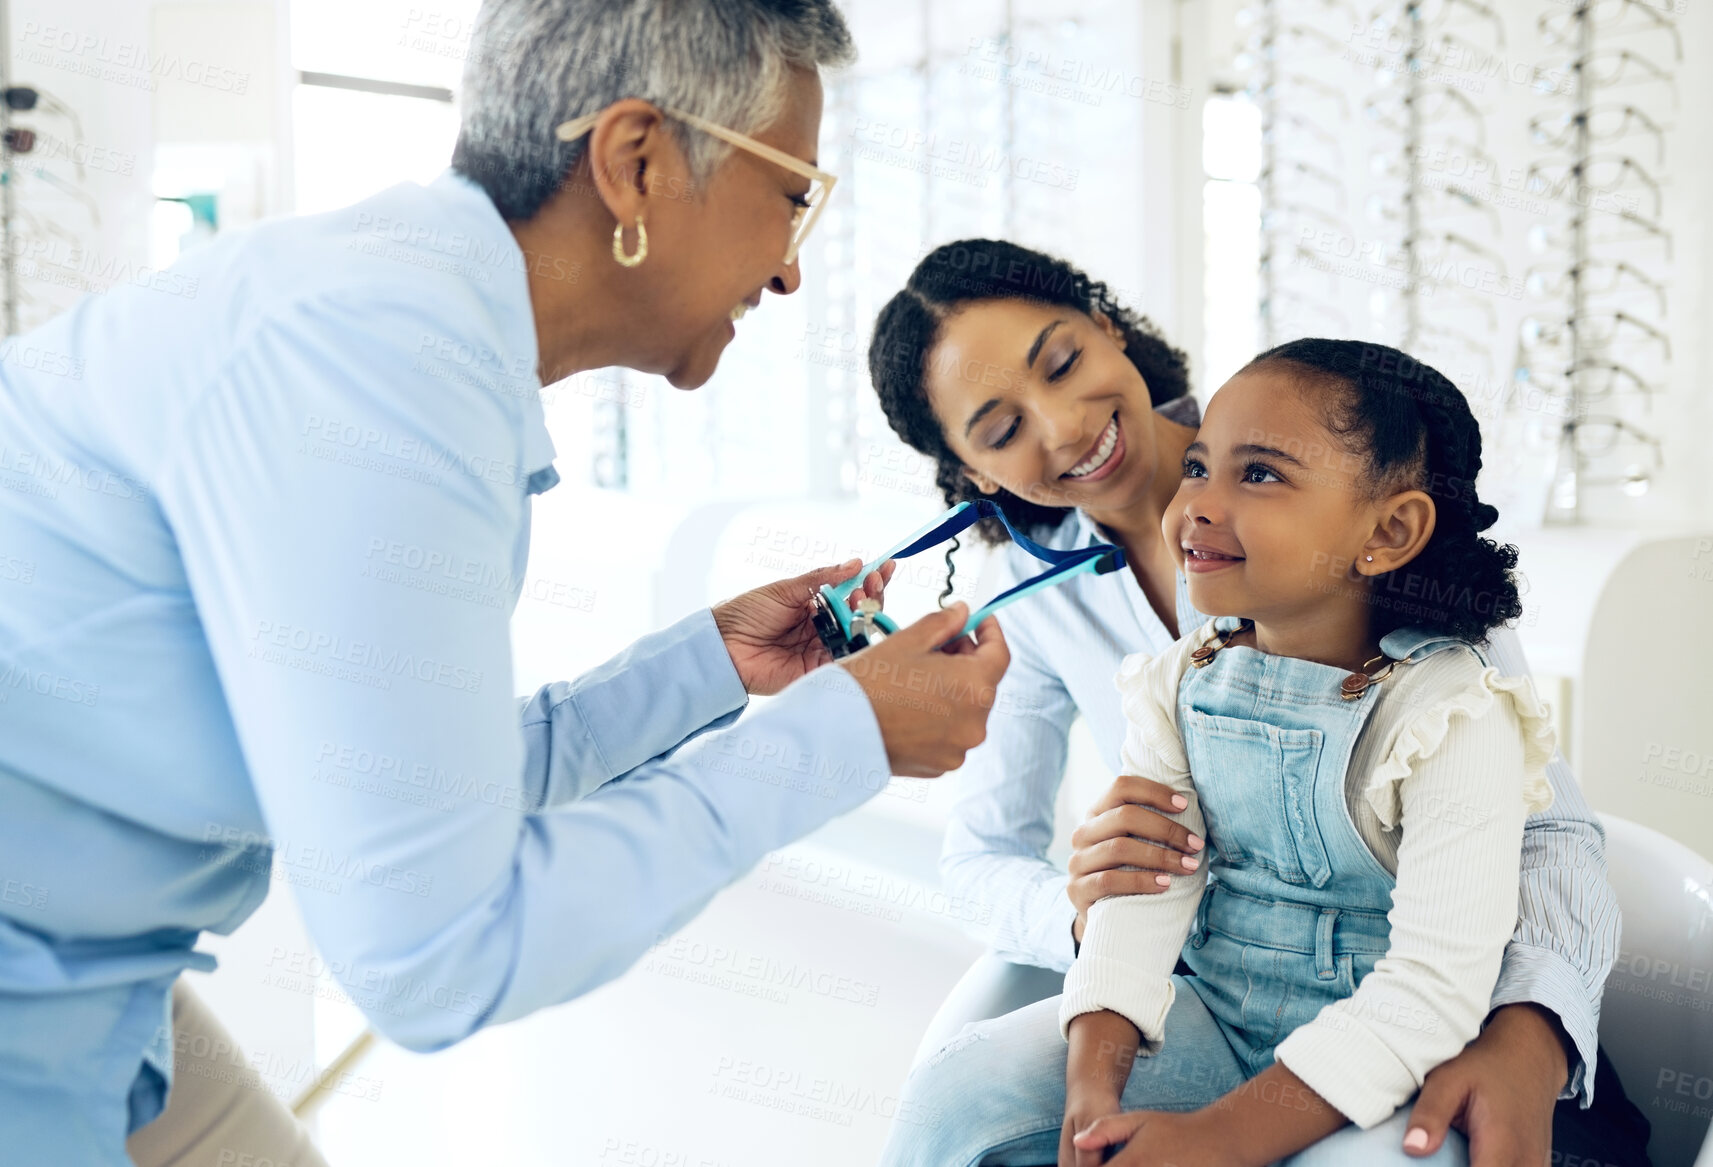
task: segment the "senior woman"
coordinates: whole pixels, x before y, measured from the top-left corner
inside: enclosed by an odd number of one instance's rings
[[[1121,577],[1084,577],[1011,610],[1005,622],[1014,662],[1000,688],[1002,715],[963,770],[940,869],[949,892],[983,908],[978,936],[1013,967],[997,979],[988,1007],[949,1021],[923,1044],[926,1055],[955,1035],[957,1027],[1056,993],[1076,951],[1089,904],[1109,894],[1151,894],[1203,846],[1176,821],[1164,786],[1122,775],[1074,834],[1068,875],[1046,859],[1070,726],[1086,717],[1105,762],[1116,772],[1125,727],[1114,677],[1124,654],[1160,650],[1207,619],[1189,605],[1179,552],[1164,540],[1160,524],[1200,418],[1182,354],[1090,277],[1062,261],[1004,241],[964,240],[929,252],[878,317],[869,354],[872,377],[890,424],[904,441],[937,461],[937,481],[948,501],[990,497],[1048,547],[1068,548],[1101,539],[1123,545],[1132,571]],[[1519,892],[1521,914],[1483,1032],[1461,1055],[1430,1073],[1412,1109],[1366,1131],[1348,1127],[1292,1162],[1390,1163],[1429,1153],[1485,1167],[1559,1162],[1646,1163],[1647,1122],[1625,1098],[1595,1036],[1602,988],[1617,948],[1618,914],[1603,862],[1603,836],[1561,756],[1550,767],[1554,804],[1528,819]],[[1032,560],[1010,545],[1000,548],[994,590],[1010,588],[1033,571]],[[1527,672],[1514,632],[1502,628],[1493,636],[1492,655],[1501,672]],[[1002,378],[959,376],[970,368],[1008,371]],[[989,520],[988,541],[1001,543],[1004,531]]]
[[[525,573],[531,497],[558,480],[538,395],[541,384],[596,366],[629,365],[692,389],[710,377],[744,310],[799,286],[796,250],[825,189],[815,165],[821,69],[851,56],[849,33],[828,0],[489,0],[468,68],[454,169],[426,186],[403,184],[344,211],[269,224],[192,253],[176,269],[194,299],[125,286],[7,346],[0,395],[0,549],[23,564],[0,604],[0,1156],[8,1165],[321,1161],[179,978],[215,962],[193,948],[201,931],[231,932],[280,880],[290,883],[326,964],[380,1032],[415,1050],[433,1050],[608,982],[763,855],[874,796],[894,773],[929,777],[956,766],[980,737],[1007,652],[994,624],[946,652],[964,617],[940,612],[831,669],[806,617],[811,589],[854,565],[783,581],[690,616],[581,678],[514,699],[507,625]],[[725,732],[753,692],[779,696]]]

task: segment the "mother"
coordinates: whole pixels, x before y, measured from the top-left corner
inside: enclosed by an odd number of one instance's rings
[[[1161,515],[1178,487],[1180,461],[1200,422],[1183,355],[1091,278],[1065,262],[1007,242],[976,239],[947,244],[928,254],[879,315],[870,350],[871,376],[892,427],[913,448],[935,459],[946,500],[992,498],[1049,547],[1069,548],[1104,539],[1124,546],[1132,571],[1126,578],[1082,577],[1010,610],[1004,623],[1013,660],[987,742],[969,756],[940,865],[948,892],[981,906],[981,938],[1014,968],[1001,978],[988,1005],[959,1020],[980,1020],[1058,991],[1058,977],[1073,960],[1089,904],[1106,895],[1153,893],[1203,845],[1173,821],[1164,788],[1134,776],[1119,777],[1075,834],[1068,876],[1046,859],[1071,724],[1080,713],[1114,772],[1124,731],[1114,675],[1125,653],[1159,650],[1206,618],[1188,605],[1178,551],[1162,538]],[[1521,914],[1482,1035],[1428,1078],[1408,1120],[1412,1153],[1438,1151],[1450,1125],[1466,1131],[1474,1164],[1543,1163],[1550,1146],[1613,1163],[1645,1163],[1646,1127],[1596,1048],[1600,997],[1617,945],[1619,918],[1605,875],[1602,834],[1561,756],[1550,766],[1555,802],[1527,822],[1520,897]],[[1403,1114],[1369,1131],[1341,1131],[1355,1163],[1401,1161],[1406,1126]],[[995,590],[1007,589],[1034,571],[1033,561],[1009,544],[1000,550]],[[1503,628],[1492,638],[1494,662],[1507,674],[1527,672],[1514,632]],[[1001,543],[1003,530],[989,519],[980,534]]]

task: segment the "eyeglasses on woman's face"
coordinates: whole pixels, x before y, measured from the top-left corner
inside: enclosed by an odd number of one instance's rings
[[[687,112],[667,106],[656,106],[662,113],[808,180],[809,189],[797,197],[798,206],[792,218],[791,233],[783,260],[786,265],[795,262],[803,243],[814,226],[836,183],[836,176],[760,141]],[[603,110],[561,123],[555,128],[555,137],[569,143],[590,132]]]

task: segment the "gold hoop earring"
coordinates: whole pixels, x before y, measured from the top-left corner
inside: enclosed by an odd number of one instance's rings
[[[639,265],[648,257],[648,238],[642,218],[638,216],[635,224],[638,238],[637,250],[634,254],[626,255],[624,248],[622,223],[615,226],[612,247],[613,258],[621,265],[628,268],[633,268]]]

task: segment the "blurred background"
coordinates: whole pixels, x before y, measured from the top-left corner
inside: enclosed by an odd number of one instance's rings
[[[1002,236],[1063,255],[1111,287],[1188,353],[1201,401],[1260,348],[1302,335],[1363,336],[1405,348],[1453,377],[1482,421],[1488,458],[1480,490],[1502,510],[1499,534],[1523,547],[1524,641],[1593,805],[1713,854],[1713,748],[1704,650],[1713,648],[1712,288],[1713,122],[1713,10],[1696,0],[1440,0],[1355,4],[1276,0],[848,0],[861,61],[829,84],[819,163],[841,181],[803,256],[804,289],[747,317],[712,383],[692,394],[625,370],[582,374],[543,391],[563,484],[537,501],[530,570],[514,623],[518,693],[575,674],[689,610],[759,583],[882,549],[942,509],[930,464],[893,438],[867,386],[865,355],[873,316],[929,248],[966,235]],[[981,951],[971,909],[939,891],[935,858],[956,775],[934,783],[899,780],[864,809],[769,859],[625,977],[591,996],[428,1057],[357,1043],[363,1023],[304,937],[289,896],[276,896],[237,936],[211,942],[223,963],[203,988],[279,1093],[299,1104],[333,1163],[867,1164],[883,1142],[917,1041],[944,995]],[[121,280],[147,282],[184,250],[268,216],[335,209],[396,182],[430,180],[449,160],[475,0],[11,0],[4,11],[4,315],[14,334]],[[1082,736],[1071,753],[1054,856],[1109,775]],[[934,553],[902,565],[887,606],[902,619],[927,611],[944,584],[945,562]],[[979,588],[981,548],[959,550],[958,597]]]

